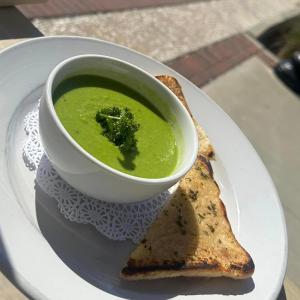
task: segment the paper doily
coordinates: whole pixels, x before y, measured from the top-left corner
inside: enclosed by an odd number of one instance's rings
[[[154,220],[166,202],[170,197],[172,188],[155,197],[142,202],[126,204],[110,203],[89,197],[78,191],[62,179],[55,170],[45,154],[40,140],[39,131],[39,116],[38,107],[27,114],[24,120],[24,127],[27,137],[23,150],[23,155],[24,161],[29,170],[36,173],[36,182],[44,192],[57,201],[59,210],[68,220],[80,223],[93,225],[98,231],[107,237],[114,240],[122,240],[129,239],[137,243],[144,235],[147,229]]]

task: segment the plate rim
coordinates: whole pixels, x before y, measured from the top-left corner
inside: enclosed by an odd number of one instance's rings
[[[60,36],[49,36],[33,38],[23,41],[17,43],[1,50],[0,53],[0,59],[7,53],[14,51],[23,47],[32,44],[38,43],[50,40],[54,40],[58,39],[65,40],[71,39],[76,40],[84,40],[96,42],[100,44],[103,43],[109,46],[118,47],[149,59],[167,69],[178,77],[192,85],[201,94],[207,99],[214,102],[215,106],[227,116],[237,128],[240,134],[244,137],[247,142],[248,146],[256,156],[257,160],[264,169],[269,181],[270,186],[272,189],[273,197],[279,209],[280,222],[283,230],[284,250],[284,256],[281,264],[280,273],[277,280],[276,287],[272,293],[272,297],[275,298],[279,293],[283,284],[284,279],[287,266],[288,242],[287,229],[283,207],[276,188],[270,174],[256,150],[239,127],[226,112],[224,112],[222,108],[208,96],[205,92],[179,73],[155,59],[147,55],[146,55],[122,45],[96,38],[67,35],[62,35]],[[21,277],[14,281],[19,288],[26,294],[29,296],[28,289],[36,294],[37,290],[20,274],[17,275]],[[2,266],[2,257],[0,263]]]

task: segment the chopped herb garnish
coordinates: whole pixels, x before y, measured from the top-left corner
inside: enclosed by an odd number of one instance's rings
[[[181,219],[177,219],[176,222],[176,223],[179,227],[183,227],[183,225],[181,221]]]
[[[207,225],[208,227],[212,233],[216,230],[215,229],[212,225],[208,224]]]
[[[189,197],[194,201],[198,200],[197,199],[198,193],[198,191],[194,191],[190,189],[189,192]]]
[[[206,179],[209,177],[209,173],[207,171],[205,172],[204,173],[202,169],[201,172],[201,176]]]
[[[198,215],[201,221],[202,220],[205,218],[202,214],[198,213]]]
[[[118,146],[121,152],[125,153],[134,150],[136,147],[136,143],[135,132],[139,129],[140,125],[134,120],[134,116],[127,107],[123,109],[113,106],[115,107],[107,107],[102,109],[97,112],[96,117],[96,121],[102,126],[103,130],[103,135],[109,139],[113,143]]]
[[[210,200],[210,205],[206,207],[213,213],[214,216],[218,215],[217,214],[216,204],[211,201]]]

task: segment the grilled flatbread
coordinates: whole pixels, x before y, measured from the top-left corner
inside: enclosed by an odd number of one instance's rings
[[[214,151],[206,135],[199,125],[197,126],[199,137],[206,141],[205,145],[201,147],[196,161],[193,167],[180,182],[175,194],[149,229],[145,237],[132,253],[126,265],[120,273],[123,278],[129,280],[152,279],[181,276],[194,277],[218,277],[223,276],[238,279],[248,278],[253,274],[255,266],[251,257],[235,238],[226,214],[226,210],[220,198],[220,190],[213,177],[213,171],[209,159],[214,156]],[[169,76],[158,76],[158,78],[172,90],[187,108],[188,108],[180,87],[176,79]]]

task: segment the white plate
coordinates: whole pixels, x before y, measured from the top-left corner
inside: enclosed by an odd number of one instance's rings
[[[210,299],[275,299],[281,287],[286,267],[287,253],[286,227],[281,205],[272,181],[256,152],[241,131],[225,113],[199,89],[183,77],[157,61],[126,48],[100,40],[74,37],[47,37],[24,42],[0,52],[0,235],[0,254],[2,270],[26,293],[36,299],[89,299],[164,299],[175,298]],[[52,68],[63,59],[75,55],[88,53],[108,55],[122,59],[138,66],[155,75],[168,74],[175,76],[179,81],[195,117],[203,126],[209,135],[217,153],[217,160],[213,166],[234,232],[241,243],[251,254],[256,266],[255,274],[251,279],[240,281],[225,279],[195,279],[182,278],[161,280],[146,282],[125,282],[119,278],[118,273],[134,245],[129,242],[114,242],[103,237],[90,226],[77,224],[67,221],[58,211],[55,201],[50,199],[38,188],[34,189],[34,175],[24,165],[22,157],[22,148],[25,137],[23,126],[24,115],[33,107],[40,95],[42,86]]]

